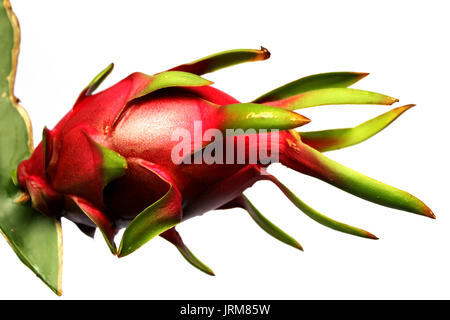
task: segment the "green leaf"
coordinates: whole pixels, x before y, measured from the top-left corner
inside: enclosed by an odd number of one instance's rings
[[[326,88],[345,88],[355,83],[368,75],[367,73],[347,72],[333,72],[329,73],[325,73],[312,75],[291,82],[267,93],[254,100],[255,103],[261,103],[280,100],[308,91]]]
[[[171,69],[169,71],[182,71],[200,75],[216,71],[217,70],[231,66],[247,62],[265,60],[270,57],[270,52],[262,46],[260,50],[250,49],[239,49],[224,51],[199,59],[190,63],[184,64]]]
[[[303,142],[317,150],[322,152],[335,150],[351,146],[363,142],[384,129],[403,113],[415,105],[406,105],[391,110],[365,122],[353,128],[348,128],[325,130],[321,131],[299,132],[300,135]]]
[[[356,104],[367,104],[390,105],[398,101],[398,99],[381,94],[373,92],[356,89],[346,88],[328,88],[324,89],[313,90],[303,93],[281,100],[264,103],[268,105],[289,110],[293,110],[318,106],[327,105]]]
[[[0,6],[0,46],[2,54],[0,60],[0,143],[0,202],[0,230],[21,261],[28,267],[47,285],[57,294],[61,295],[62,247],[62,236],[60,222],[46,217],[31,208],[29,204],[22,204],[17,201],[22,195],[21,191],[14,185],[9,173],[16,169],[19,162],[30,156],[32,145],[31,125],[26,113],[16,102],[13,91],[19,45],[19,28],[16,18],[11,9],[9,1],[3,0]]]

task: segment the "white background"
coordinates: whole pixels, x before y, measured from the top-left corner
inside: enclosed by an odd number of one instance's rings
[[[309,74],[333,71],[355,71],[372,73],[354,87],[383,93],[400,98],[400,104],[414,103],[418,104],[382,133],[360,145],[327,154],[334,160],[382,181],[409,191],[427,203],[437,215],[437,221],[369,203],[323,183],[275,164],[270,170],[312,207],[336,219],[367,229],[381,238],[377,241],[362,239],[325,228],[302,214],[270,183],[260,182],[246,193],[263,214],[299,241],[306,252],[297,251],[268,236],[241,210],[212,212],[182,224],[178,229],[193,252],[216,272],[217,277],[209,277],[190,266],[167,241],[156,238],[132,255],[120,260],[111,256],[102,238],[89,239],[67,220],[63,221],[64,247],[63,298],[80,298],[212,299],[219,298],[255,299],[378,298],[450,298],[450,221],[448,180],[449,62],[448,32],[450,28],[448,1],[216,1],[17,1],[11,1],[22,27],[22,44],[15,92],[33,120],[35,143],[39,141],[43,125],[52,128],[71,107],[79,92],[97,72],[113,61],[117,66],[102,88],[109,86],[136,70],[151,74],[206,55],[227,49],[268,47],[273,56],[267,61],[242,65],[206,75],[216,86],[243,101],[248,101],[282,84]],[[3,239],[0,244],[0,298],[56,298],[16,257]],[[390,107],[372,106],[326,106],[301,111],[313,121],[303,129],[307,130],[352,126],[386,111]]]

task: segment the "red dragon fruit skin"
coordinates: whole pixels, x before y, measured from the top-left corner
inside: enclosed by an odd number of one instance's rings
[[[239,207],[245,209],[262,229],[287,244],[302,250],[301,245],[266,219],[242,193],[259,180],[271,180],[302,211],[317,222],[336,230],[363,237],[377,239],[374,235],[366,231],[331,219],[309,207],[266,170],[270,160],[275,159],[291,169],[312,176],[359,197],[378,204],[434,218],[433,213],[424,203],[412,195],[351,170],[324,156],[321,152],[335,150],[362,142],[383,129],[413,105],[408,105],[391,110],[354,128],[339,129],[311,132],[298,132],[293,129],[306,124],[311,121],[293,110],[322,105],[355,104],[370,104],[391,105],[399,100],[378,93],[346,88],[367,75],[353,72],[336,72],[305,77],[278,88],[249,103],[242,103],[216,88],[200,75],[242,62],[264,60],[271,56],[265,48],[260,50],[233,50],[220,53],[150,76],[140,73],[134,73],[106,90],[93,94],[94,91],[112,70],[112,64],[99,74],[83,91],[71,110],[52,130],[44,129],[43,140],[36,148],[29,159],[22,161],[17,168],[17,182],[29,196],[32,206],[43,214],[56,218],[65,217],[75,222],[84,233],[93,237],[97,226],[105,238],[112,252],[120,257],[130,254],[152,238],[160,235],[175,245],[189,262],[206,273],[213,274],[211,270],[199,261],[185,246],[175,228],[178,223],[211,210]],[[211,129],[224,133],[229,129],[258,130],[254,133],[224,137],[224,141],[191,141],[191,160],[215,144],[244,141],[244,150],[233,149],[233,158],[240,151],[245,153],[246,163],[174,163],[172,153],[180,142],[172,138],[174,130],[181,129],[195,136],[195,123],[201,123],[201,137]],[[126,228],[119,249],[115,244],[114,237],[120,228]],[[248,161],[252,152],[268,156],[258,158],[256,163]],[[223,159],[230,153],[224,150]]]

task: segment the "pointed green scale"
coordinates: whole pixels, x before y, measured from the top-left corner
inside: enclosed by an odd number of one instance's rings
[[[42,145],[44,152],[44,167],[46,167],[46,163],[48,159],[46,159],[47,155],[47,153],[46,151],[48,147],[49,129],[45,126],[44,126],[42,134]]]
[[[102,161],[101,165],[102,169],[102,179],[103,187],[105,187],[108,183],[117,178],[124,175],[127,168],[127,160],[117,152],[101,145],[94,140],[85,131],[85,134],[88,139],[95,147],[101,155]]]
[[[301,200],[291,191],[277,179],[271,175],[266,175],[265,179],[272,181],[287,197],[294,205],[309,217],[319,223],[325,226],[338,231],[357,236],[372,239],[379,239],[369,232],[362,229],[345,224],[332,219],[320,213],[314,209],[309,206]]]
[[[186,260],[193,266],[199,270],[209,275],[214,276],[214,272],[206,265],[195,256],[192,252],[185,244],[181,237],[174,227],[170,229],[165,232],[170,234],[168,235],[162,235],[166,240],[172,243]]]
[[[96,90],[112,71],[114,67],[114,63],[112,63],[109,65],[93,78],[93,79],[88,85],[88,86],[83,89],[79,95],[74,105],[75,107],[82,100],[86,97],[92,95],[95,90]]]
[[[124,175],[127,167],[127,163],[126,159],[116,152],[103,146],[99,145],[99,148],[101,152],[103,159],[102,170],[103,168],[103,181],[104,187],[111,181],[119,177]]]
[[[175,87],[207,86],[212,84],[212,82],[192,73],[177,71],[166,71],[151,77],[149,84],[143,90],[133,97],[133,99],[146,95],[150,93],[164,88]]]
[[[259,226],[270,235],[275,238],[284,243],[292,247],[303,251],[302,246],[293,238],[280,229],[259,212],[259,210],[242,194],[242,205],[246,210],[250,216],[257,224]]]
[[[265,60],[270,57],[270,52],[262,46],[260,50],[250,49],[239,49],[224,51],[196,60],[190,63],[184,64],[171,69],[171,71],[182,71],[200,75],[216,71],[220,69],[247,62]]]
[[[52,146],[51,133],[49,129],[45,126],[42,133],[42,146],[44,155],[43,158],[44,162],[43,164],[46,171],[47,171],[51,157],[52,153]]]
[[[96,76],[94,78],[88,85],[84,90],[84,94],[87,96],[91,95],[101,84],[108,76],[113,70],[115,64],[111,63]]]
[[[325,73],[317,74],[298,79],[271,91],[254,100],[255,103],[261,103],[285,99],[298,94],[309,91],[326,88],[345,88],[357,82],[368,75],[368,73],[346,72],[332,72],[330,73]]]
[[[249,103],[236,103],[238,104],[233,104],[222,106],[217,109],[218,115],[218,119],[221,119],[221,123],[218,125],[220,130],[228,135],[235,134],[248,134],[247,130],[285,130],[299,127],[310,122],[310,119],[289,110],[285,110],[281,108],[274,107],[261,104]],[[191,157],[205,148],[213,143],[206,140],[198,149],[194,149],[187,157]],[[226,131],[228,129],[235,129],[236,131],[232,132]]]
[[[214,272],[206,265],[195,256],[184,243],[184,242],[181,243],[176,245],[177,248],[184,258],[193,266],[203,272],[211,276],[215,276]]]
[[[168,184],[169,188],[165,195],[138,214],[130,223],[124,232],[119,249],[118,256],[122,257],[130,254],[156,236],[173,227],[181,222],[182,213],[181,200],[181,195],[170,182],[161,176],[157,169],[150,163],[141,159],[136,159],[136,163],[147,170],[149,174],[158,176]]]
[[[272,130],[271,129],[287,130],[298,127],[310,122],[309,119],[297,113],[279,108],[263,105],[251,103],[240,103],[223,106],[219,108],[218,111],[221,115],[223,120],[221,129],[244,129],[242,130],[253,129],[257,130],[262,129]]]
[[[176,192],[172,186],[171,186],[168,192],[159,200],[145,209],[135,217],[125,230],[120,246],[118,254],[119,257],[123,257],[132,253],[151,239],[181,222],[181,203],[173,203],[175,197],[174,193]]]
[[[28,117],[22,107],[17,104],[13,92],[17,59],[19,48],[19,28],[18,23],[11,9],[9,1],[2,0],[0,4],[0,50],[2,54],[0,58],[0,117],[0,176],[0,231],[5,237],[12,248],[22,262],[29,268],[52,290],[57,294],[61,296],[62,262],[62,238],[61,225],[59,221],[44,216],[32,208],[29,203],[19,204],[16,200],[22,193],[15,184],[17,184],[17,175],[15,170],[19,162],[29,157],[31,153],[32,143],[31,125]],[[19,278],[16,283],[21,286]],[[11,171],[13,175],[12,180],[10,175]]]
[[[325,89],[320,89],[306,92],[281,100],[266,103],[266,104],[289,110],[294,110],[318,106],[327,105],[356,104],[366,104],[389,105],[399,101],[398,99],[387,96],[383,94],[356,89],[346,88],[327,88]]]
[[[296,158],[291,160],[298,163],[301,168],[308,174],[324,181],[338,188],[368,201],[389,207],[433,218],[435,217],[432,211],[421,200],[410,194],[404,191],[388,185],[376,180],[344,166],[332,160],[316,150],[305,144],[299,139],[297,145],[293,146]],[[298,133],[294,131],[293,136]]]
[[[351,146],[357,144],[366,140],[378,133],[388,126],[402,114],[415,105],[410,104],[393,109],[377,117],[367,121],[355,127],[351,128],[336,129],[319,131],[303,132],[299,132],[302,141],[317,150],[322,152],[335,150]]]
[[[137,73],[135,74],[139,81],[145,81],[146,85],[140,90],[131,95],[116,116],[112,126],[115,126],[121,116],[130,104],[134,100],[161,89],[173,87],[188,87],[207,86],[212,84],[212,82],[192,73],[177,71],[166,71],[153,76],[149,76],[143,73]]]
[[[106,214],[94,206],[90,203],[83,199],[75,196],[71,196],[73,201],[100,230],[112,254],[115,255],[117,254],[117,249],[114,240],[115,235],[117,232],[116,228],[113,226]]]

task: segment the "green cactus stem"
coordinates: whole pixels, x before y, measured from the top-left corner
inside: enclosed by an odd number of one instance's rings
[[[33,148],[32,140],[31,123],[24,109],[18,104],[18,100],[14,95],[14,85],[19,48],[20,36],[19,25],[8,0],[2,0],[0,7],[0,45],[2,54],[0,58],[0,141],[0,230],[21,261],[29,268],[48,286],[58,295],[62,295],[61,284],[62,258],[62,237],[60,221],[49,218],[36,211],[30,206],[29,202],[25,202],[28,198],[13,182],[9,175],[17,166],[19,162],[29,157]]]

